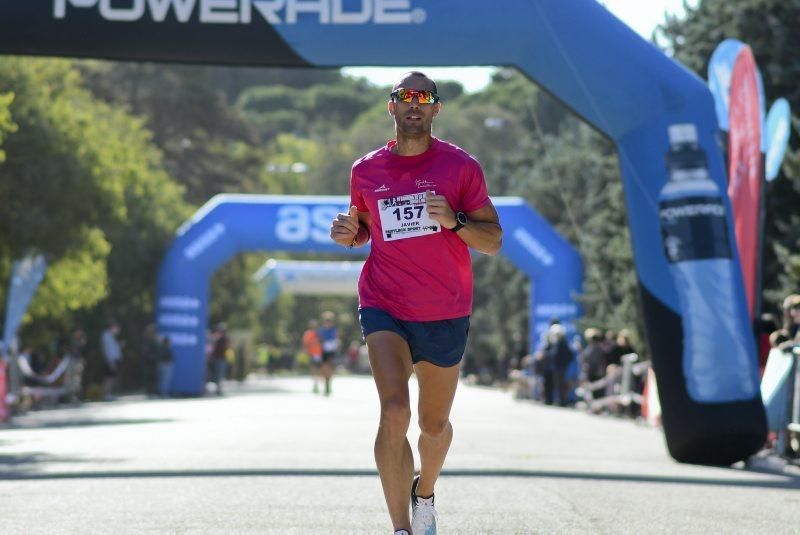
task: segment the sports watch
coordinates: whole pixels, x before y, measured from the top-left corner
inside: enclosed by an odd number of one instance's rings
[[[455,213],[456,223],[454,227],[450,228],[451,231],[456,232],[465,226],[468,220],[466,214],[460,211]]]

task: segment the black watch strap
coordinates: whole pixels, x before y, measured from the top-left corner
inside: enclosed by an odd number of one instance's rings
[[[457,232],[466,225],[467,219],[465,212],[457,212],[455,215],[456,221],[456,225],[449,230]]]

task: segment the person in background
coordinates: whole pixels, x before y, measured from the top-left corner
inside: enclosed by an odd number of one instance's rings
[[[611,329],[605,331],[603,343],[601,345],[602,349],[604,352],[604,359],[607,365],[619,365],[621,355],[618,350],[617,345],[617,332]]]
[[[86,361],[84,352],[87,341],[87,336],[85,331],[80,325],[76,325],[73,329],[70,335],[70,354],[72,363],[68,371],[67,381],[71,386],[70,393],[72,402],[77,402],[82,397],[83,375],[86,365]]]
[[[587,345],[581,352],[580,356],[581,374],[581,381],[594,382],[602,378],[606,372],[605,352],[602,347],[603,337],[602,332],[596,328],[587,328],[584,335]]]
[[[322,364],[322,355],[323,351],[318,332],[319,323],[313,319],[308,322],[308,327],[302,337],[302,342],[303,350],[309,359],[309,366],[313,384],[312,390],[314,394],[319,392],[319,381],[321,377],[320,369]]]
[[[322,325],[318,330],[319,339],[322,345],[322,363],[320,369],[325,385],[324,395],[330,395],[331,391],[331,385],[334,367],[334,361],[340,347],[340,341],[338,329],[335,324],[335,315],[332,311],[327,311],[322,314]]]
[[[547,344],[544,349],[547,359],[551,362],[552,387],[549,398],[544,399],[547,405],[555,403],[557,398],[558,405],[563,406],[567,406],[569,399],[569,390],[567,376],[568,369],[574,358],[573,354],[566,336],[566,331],[562,324],[552,324],[548,330]]]
[[[216,386],[216,396],[223,396],[223,391],[222,385],[226,376],[227,368],[227,353],[230,347],[230,342],[226,330],[226,326],[223,322],[216,325],[212,335],[213,343],[210,357],[210,361],[212,376],[212,381]]]
[[[778,347],[783,350],[789,350],[794,346],[800,344],[800,294],[791,294],[784,299],[783,306],[783,329],[786,334],[787,340],[779,344]]]
[[[103,356],[104,370],[105,375],[103,384],[104,392],[104,400],[109,401],[116,399],[114,393],[120,364],[123,356],[122,351],[122,346],[117,337],[120,331],[119,324],[114,320],[110,320],[107,327],[101,334],[101,348]]]
[[[158,355],[158,393],[162,399],[169,397],[169,389],[172,377],[173,366],[174,358],[171,346],[171,342],[170,338],[163,335],[160,339]]]
[[[143,375],[146,393],[150,397],[160,395],[159,368],[159,361],[161,349],[161,342],[156,330],[156,325],[151,323],[145,329],[142,341],[142,355]]]

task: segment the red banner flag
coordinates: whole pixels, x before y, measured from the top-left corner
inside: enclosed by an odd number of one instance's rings
[[[760,199],[762,192],[761,120],[756,65],[751,49],[747,46],[743,46],[736,59],[731,77],[729,119],[730,124],[729,147],[729,182],[728,193],[732,203],[736,237],[742,268],[749,312],[752,320],[755,314],[756,294],[759,288],[757,262],[760,249],[759,244],[759,223]]]

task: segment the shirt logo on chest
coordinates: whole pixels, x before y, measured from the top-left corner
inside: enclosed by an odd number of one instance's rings
[[[391,189],[384,184],[381,185],[381,186],[373,190],[375,192],[385,192],[390,190]]]
[[[426,179],[416,179],[416,185],[418,189],[427,188],[432,188],[436,186],[436,183],[430,180]]]

